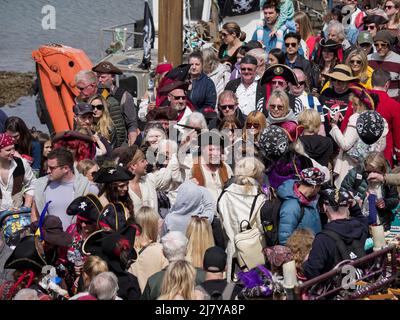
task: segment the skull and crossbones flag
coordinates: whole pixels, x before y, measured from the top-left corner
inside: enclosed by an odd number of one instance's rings
[[[155,35],[155,31],[153,19],[152,15],[148,1],[145,1],[144,16],[143,40],[143,59],[140,65],[139,64],[139,68],[144,69],[148,69],[150,68],[151,52],[151,48],[154,48]]]
[[[228,16],[228,17],[247,14],[260,10],[260,0],[227,0],[218,2],[222,2],[220,5],[221,10],[220,13],[221,17],[225,17]]]

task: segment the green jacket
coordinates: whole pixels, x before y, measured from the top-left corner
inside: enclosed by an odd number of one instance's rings
[[[167,268],[164,268],[164,269],[154,274],[150,277],[148,279],[144,290],[141,297],[141,300],[157,300],[158,298],[161,294],[161,288],[164,276]],[[196,268],[196,280],[195,278],[196,285],[198,285],[205,281],[205,271],[199,268]]]

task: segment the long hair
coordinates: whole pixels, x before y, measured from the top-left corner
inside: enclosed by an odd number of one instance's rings
[[[49,135],[45,133],[41,132],[36,132],[35,136],[34,134],[35,139],[39,142],[41,150],[41,156],[40,173],[40,177],[46,175],[47,169],[47,156],[45,157],[43,153],[46,142],[51,142],[51,139]]]
[[[294,17],[294,21],[298,23],[299,25],[299,32],[302,40],[306,41],[314,34],[310,20],[306,13],[300,11],[295,13]]]
[[[235,34],[237,38],[241,41],[244,41],[246,38],[246,34],[245,32],[241,30],[240,26],[235,22],[231,22],[233,21],[229,22],[228,22],[223,25],[222,28],[223,29],[232,34]]]
[[[5,130],[10,132],[19,133],[20,136],[18,141],[15,145],[15,149],[21,154],[31,155],[32,149],[32,143],[33,137],[30,131],[23,120],[20,118],[15,116],[11,116],[6,120],[5,125]]]
[[[168,266],[167,270],[163,279],[161,290],[160,300],[174,300],[177,296],[181,296],[185,300],[195,300],[195,282],[196,272],[194,267],[188,262],[184,260],[179,260],[174,262],[173,262]]]
[[[187,250],[187,257],[194,267],[203,268],[203,260],[205,251],[209,248],[215,245],[211,225],[206,217],[193,216],[187,228],[186,235],[189,240]]]
[[[394,15],[394,20],[392,21],[396,24],[399,24],[400,22],[400,10]],[[393,2],[394,5],[396,9],[400,9],[400,0],[391,0],[389,1]],[[383,9],[386,5],[386,4],[389,0],[386,0],[384,3]]]
[[[254,157],[244,157],[238,161],[235,167],[235,183],[250,188],[254,186],[257,181],[261,186],[264,170],[265,172],[265,167],[260,160]]]
[[[145,206],[142,206],[135,215],[135,223],[139,224],[142,229],[142,232],[140,236],[152,241],[153,242],[157,242],[158,236],[158,226],[159,216],[158,216],[153,208]]]
[[[220,64],[217,54],[213,48],[206,48],[202,50],[203,60],[204,61],[203,65],[203,69],[204,73],[208,75],[214,71],[218,66]]]
[[[350,62],[353,57],[358,57],[362,61],[360,75],[359,73],[358,77],[362,83],[366,83],[368,79],[368,73],[367,75],[368,67],[368,62],[367,57],[363,49],[358,49],[358,48],[350,52],[346,59],[346,65],[351,66]]]
[[[110,203],[114,203],[120,202],[127,208],[129,215],[130,216],[134,216],[134,207],[133,202],[130,197],[128,193],[125,196],[121,197],[118,194],[118,189],[117,184],[118,183],[115,182],[111,183],[107,183],[103,184],[101,188],[99,193],[99,197],[103,195],[104,194],[107,199]]]
[[[92,128],[94,131],[99,133],[110,142],[111,141],[111,137],[110,133],[111,129],[114,125],[114,124],[109,114],[108,105],[107,101],[105,100],[103,96],[99,95],[95,95],[89,99],[88,103],[90,104],[95,100],[100,100],[102,103],[104,107],[102,114],[102,115],[96,124],[94,122]]]
[[[243,130],[243,134],[242,137],[244,141],[247,141],[247,132],[246,127],[249,122],[251,123],[256,122],[260,125],[259,130],[259,131],[255,137],[254,136],[254,141],[258,141],[259,138],[261,133],[266,127],[267,126],[266,119],[265,115],[262,112],[258,111],[253,111],[248,114],[245,123]]]

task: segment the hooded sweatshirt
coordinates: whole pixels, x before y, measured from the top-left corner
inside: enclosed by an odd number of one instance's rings
[[[212,223],[216,206],[214,199],[210,192],[205,188],[196,184],[191,181],[185,181],[177,190],[177,194],[176,201],[165,218],[164,222],[163,233],[164,235],[170,231],[179,231],[186,234],[186,230],[192,216],[208,217],[207,218],[211,224]]]
[[[287,180],[277,189],[277,193],[282,202],[280,210],[279,235],[279,244],[285,245],[287,240],[294,231],[299,228],[308,228],[315,234],[321,231],[321,222],[317,206],[317,199],[307,200],[305,198],[299,197],[295,190],[295,180]],[[301,207],[304,207],[304,215],[301,220]]]
[[[318,233],[315,238],[312,247],[308,260],[303,265],[303,272],[307,279],[311,279],[331,270],[335,267],[336,243],[334,239],[323,233]],[[325,225],[324,230],[331,230],[339,234],[346,244],[350,244],[355,239],[357,239],[364,243],[368,236],[368,218],[363,216],[360,208],[357,206],[350,210],[353,216],[348,219],[340,219],[329,222]]]
[[[305,151],[308,156],[324,166],[328,165],[329,158],[330,158],[333,152],[333,143],[330,138],[315,134],[316,135],[304,135],[299,137],[299,138],[303,145]]]

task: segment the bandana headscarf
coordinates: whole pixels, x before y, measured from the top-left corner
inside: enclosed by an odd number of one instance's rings
[[[0,133],[0,149],[7,147],[11,145],[15,144],[15,139],[13,137],[6,133]]]

